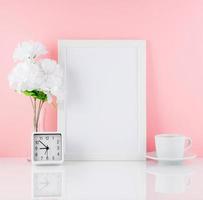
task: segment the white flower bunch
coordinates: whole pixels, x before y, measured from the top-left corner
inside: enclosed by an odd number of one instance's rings
[[[18,62],[14,68],[9,75],[9,81],[10,87],[18,92],[23,93],[28,96],[30,96],[40,100],[51,102],[52,100],[52,96],[61,97],[61,92],[63,75],[62,68],[58,65],[56,61],[49,59],[39,59],[39,56],[43,55],[47,53],[47,51],[44,46],[40,43],[31,41],[32,42],[21,42],[15,50],[13,56],[15,62]]]
[[[28,41],[30,42],[25,41],[25,42],[20,43],[16,49],[14,51],[13,57],[14,61],[32,61],[37,58],[37,57],[41,55],[45,55],[47,52],[47,51],[43,44],[42,44],[38,42]]]

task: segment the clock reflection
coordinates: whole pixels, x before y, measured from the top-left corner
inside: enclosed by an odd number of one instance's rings
[[[60,166],[33,166],[32,175],[32,195],[34,200],[40,199],[53,200],[51,199],[57,200],[62,198],[64,193],[64,173],[63,169],[60,168]]]

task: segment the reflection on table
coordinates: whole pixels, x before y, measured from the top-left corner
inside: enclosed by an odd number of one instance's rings
[[[51,200],[51,198],[56,200],[61,199],[86,199],[90,200],[97,199],[145,199],[146,190],[145,187],[146,183],[145,182],[145,162],[99,162],[101,161],[95,162],[80,162],[74,161],[76,162],[69,162],[62,166],[36,166],[32,167],[32,194],[34,200],[43,199],[47,199]]]
[[[155,192],[163,193],[168,194],[174,194],[183,193],[187,190],[188,190],[191,185],[191,180],[193,172],[193,171],[190,167],[182,165],[171,165],[159,164],[158,162],[158,164],[150,166],[147,168],[147,172],[155,176]]]
[[[198,159],[178,165],[167,165],[149,161],[145,162],[129,161],[76,161],[66,162],[61,166],[33,166],[24,159],[0,159],[0,199],[11,200],[68,200],[96,200],[124,200],[166,200],[193,199],[198,200],[203,198],[202,179],[203,181],[203,159]]]
[[[41,166],[33,166],[32,169],[32,195],[33,199],[50,199],[54,198],[55,199],[59,199],[63,198],[64,194],[64,186],[65,188],[64,179],[64,168],[59,166],[58,167],[48,166],[45,167]]]

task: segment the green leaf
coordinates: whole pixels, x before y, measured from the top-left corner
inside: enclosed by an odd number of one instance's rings
[[[43,91],[37,90],[33,90],[29,91],[27,90],[23,92],[24,95],[33,97],[34,98],[44,101],[47,101],[47,93],[46,95]]]

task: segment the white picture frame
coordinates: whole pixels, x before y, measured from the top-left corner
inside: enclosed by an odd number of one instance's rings
[[[59,40],[58,45],[59,54],[58,56],[59,64],[64,68],[64,98],[58,104],[58,131],[64,134],[65,148],[65,160],[144,160],[146,152],[146,40]]]

